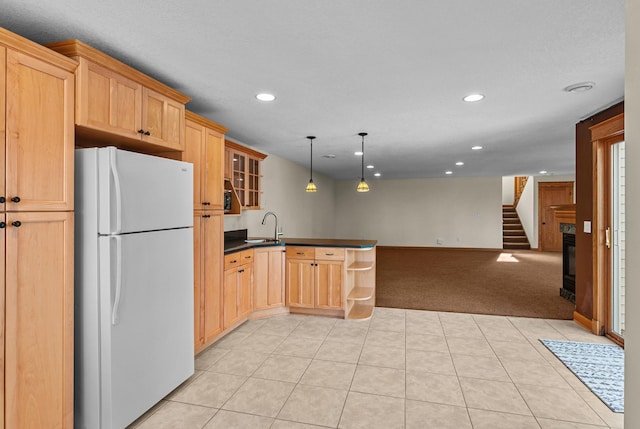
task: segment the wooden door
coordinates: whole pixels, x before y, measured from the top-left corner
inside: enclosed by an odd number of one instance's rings
[[[78,125],[134,139],[140,139],[142,103],[142,86],[138,83],[128,79],[111,70],[80,57],[76,86],[78,93],[76,108],[76,120]]]
[[[238,282],[239,291],[238,292],[238,300],[239,312],[238,317],[241,319],[248,316],[251,312],[253,307],[252,290],[253,268],[253,263],[240,266],[238,272],[239,277]]]
[[[223,204],[224,192],[224,136],[217,131],[206,129],[205,144],[206,162],[204,183],[204,193],[203,200],[207,202],[207,208],[223,210],[224,206]]]
[[[259,248],[254,250],[254,279],[253,283],[254,291],[254,310],[262,310],[277,307],[281,307],[285,305],[284,283],[285,261],[284,251],[279,247],[272,247],[270,248]]]
[[[73,424],[73,212],[49,212],[45,213],[7,213],[6,244],[6,280],[6,323],[5,376],[5,428],[72,428]]]
[[[4,410],[5,412],[5,370],[4,372],[5,364],[5,248],[6,216],[4,213],[0,213],[0,369],[0,429],[4,429],[5,417]]]
[[[315,288],[316,294],[316,308],[335,309],[343,309],[342,287],[344,270],[344,264],[340,261],[328,261],[316,260],[315,280],[316,284]]]
[[[288,292],[287,302],[290,307],[299,307],[314,308],[314,261],[301,259],[287,259],[286,288]]]
[[[541,251],[562,251],[562,234],[560,231],[559,223],[555,217],[553,206],[573,204],[573,192],[574,182],[538,182],[538,216],[539,230],[538,249]]]
[[[227,329],[237,321],[239,316],[238,297],[239,284],[238,267],[224,270],[224,289],[223,296],[224,294],[223,313],[223,328]]]
[[[193,192],[193,198],[194,210],[198,210],[207,208],[203,204],[203,195],[205,187],[204,161],[203,150],[205,146],[205,128],[197,123],[187,120],[185,123],[185,141],[184,150],[182,154],[182,161],[193,163],[193,175],[194,179]]]
[[[5,178],[4,169],[6,165],[5,154],[6,135],[5,131],[6,127],[6,91],[2,91],[0,94],[0,164],[3,168],[3,174],[0,174],[0,212],[4,212],[5,208],[4,198],[6,198],[5,187]],[[0,46],[0,88],[6,88],[6,48]]]
[[[12,90],[6,92],[6,201],[6,211],[30,211],[73,210],[74,138],[74,74],[27,55],[7,49],[6,86]]]
[[[201,213],[195,213],[193,230],[194,236],[194,349],[196,353],[205,342],[204,333],[204,307],[203,268],[206,265],[203,263],[204,253],[202,251],[203,237],[203,226],[204,220]]]
[[[185,113],[184,105],[152,90],[147,88],[143,88],[142,97],[142,124],[141,129],[144,131],[142,139],[147,142],[168,148],[178,150],[183,150],[184,142]]]
[[[223,274],[224,254],[223,235],[224,221],[222,213],[208,214],[203,215],[205,221],[205,225],[202,243],[202,250],[205,254],[203,272],[204,286],[204,318],[205,342],[207,343],[222,331],[223,327],[222,319],[223,307]]]

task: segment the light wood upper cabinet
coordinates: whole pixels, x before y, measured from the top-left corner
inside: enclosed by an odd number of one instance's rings
[[[140,139],[142,100],[142,85],[105,67],[82,58],[78,58],[80,63],[77,77],[76,124],[94,129],[135,139]]]
[[[5,233],[6,267],[13,267],[5,272],[5,337],[3,343],[7,344],[4,357],[5,428],[72,428],[73,422],[73,212],[43,212],[37,213],[7,213]]]
[[[276,246],[274,247],[266,247],[254,249],[254,310],[262,310],[285,306],[285,253],[282,247]]]
[[[45,45],[51,49],[76,60],[80,63],[76,73],[76,119],[78,143],[83,144],[88,140],[94,147],[97,143],[114,145],[127,149],[150,152],[182,151],[184,147],[185,111],[184,105],[191,99],[138,71],[77,40],[69,40]]]
[[[32,211],[73,210],[73,171],[74,137],[73,117],[74,83],[73,73],[40,59],[11,49],[6,49],[6,58],[1,67],[6,75],[6,113],[2,115],[6,137],[6,147],[3,140],[2,157],[6,166],[2,196],[6,198],[5,209],[9,211]],[[5,79],[5,75],[0,75],[0,79]]]
[[[170,98],[148,88],[143,88],[142,109],[142,118],[141,133],[143,141],[170,149],[174,149],[180,151],[184,149],[184,133],[185,109],[184,104],[173,100]]]
[[[223,210],[224,183],[223,179],[224,149],[224,133],[227,129],[213,122],[187,111],[186,115],[185,148],[181,160],[194,163],[194,209],[212,210]]]

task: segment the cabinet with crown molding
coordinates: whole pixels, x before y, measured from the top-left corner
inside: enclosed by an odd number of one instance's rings
[[[117,60],[78,40],[68,40],[44,45],[51,49],[76,60],[79,64],[76,74],[76,135],[78,144],[87,146],[114,145],[126,149],[148,153],[184,150],[185,126],[185,104],[190,98]]]

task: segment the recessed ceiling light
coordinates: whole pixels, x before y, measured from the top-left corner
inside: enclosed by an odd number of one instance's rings
[[[256,95],[256,97],[258,100],[267,102],[274,101],[276,97],[272,94],[268,93],[260,93]]]
[[[361,151],[358,151],[354,152],[354,155],[358,156],[362,156],[363,154],[363,152]]]
[[[459,161],[454,164],[457,166],[461,166],[465,164],[463,163],[465,162]]]
[[[366,168],[369,169],[373,169],[374,167],[374,165],[367,165]]]
[[[475,94],[470,94],[464,97],[463,100],[463,101],[468,102],[476,102],[481,100],[484,99],[485,96],[481,94],[477,93],[473,93]]]
[[[479,150],[483,149],[483,146],[482,146],[476,145],[478,146],[474,146],[470,149],[475,150]]]
[[[593,82],[580,82],[582,83],[577,83],[566,87],[565,86],[564,91],[568,92],[573,93],[583,92],[591,90],[595,85],[595,83]]]
[[[381,173],[374,173],[375,178],[376,177],[380,177],[381,175]]]
[[[543,170],[538,173],[542,174],[547,174],[547,171],[545,170]]]
[[[446,171],[445,174],[450,175],[452,174],[452,171]]]
[[[333,154],[327,154],[322,156],[324,157],[322,158],[333,159],[337,156]]]

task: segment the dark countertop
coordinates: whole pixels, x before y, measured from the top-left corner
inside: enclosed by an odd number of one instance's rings
[[[279,242],[272,239],[265,239],[266,241],[258,243],[247,243],[243,240],[225,242],[224,247],[224,253],[226,254],[253,248],[276,246],[285,246],[289,245],[296,246],[325,247],[360,248],[371,248],[375,246],[377,242],[376,240],[333,239],[311,238],[281,238]]]

